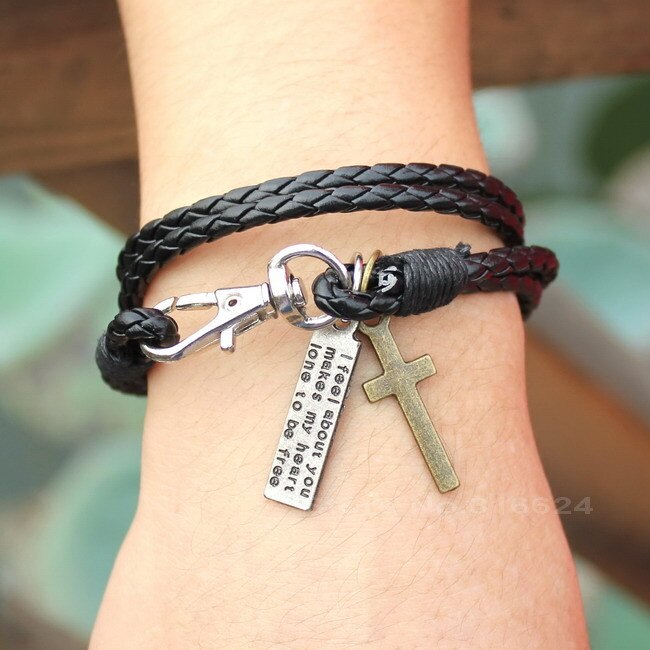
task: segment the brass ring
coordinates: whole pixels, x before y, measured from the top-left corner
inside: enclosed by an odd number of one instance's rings
[[[362,277],[360,288],[361,293],[367,290],[369,284],[372,271],[377,260],[382,254],[381,250],[377,249],[372,253],[365,266]]]

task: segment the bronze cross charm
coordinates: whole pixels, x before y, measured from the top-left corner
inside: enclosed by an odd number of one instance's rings
[[[375,402],[393,394],[396,397],[414,435],[439,490],[444,493],[459,487],[459,481],[439,436],[433,425],[416,386],[418,382],[435,374],[436,370],[430,356],[426,355],[409,362],[405,362],[389,329],[389,317],[383,317],[375,327],[360,322],[359,330],[369,338],[384,369],[383,375],[364,383],[363,387],[369,400]]]

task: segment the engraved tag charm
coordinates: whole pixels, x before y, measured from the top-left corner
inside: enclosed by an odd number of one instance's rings
[[[359,354],[361,343],[355,338],[358,322],[352,322],[346,327],[340,327],[335,324],[315,331],[308,346],[274,458],[264,494],[269,499],[303,510],[308,510],[312,507],[327,456],[349,387],[351,376]]]

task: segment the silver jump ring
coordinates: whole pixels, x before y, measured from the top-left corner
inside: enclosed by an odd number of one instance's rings
[[[364,261],[362,255],[357,251],[354,256],[353,267],[352,284],[351,291],[357,292],[360,290],[362,283],[364,271]]]
[[[303,289],[299,280],[290,274],[287,264],[290,260],[300,257],[313,257],[319,259],[332,268],[345,288],[351,289],[352,281],[345,265],[329,251],[311,244],[298,244],[281,249],[270,261],[268,265],[268,277],[270,293],[277,312],[281,314],[293,325],[300,328],[310,330],[319,329],[332,323],[337,319],[325,313],[317,316],[309,316],[306,311],[306,300]]]
[[[353,257],[352,266],[353,264],[352,283],[351,290],[354,292],[358,292],[363,284],[364,270],[364,261],[362,255],[358,252],[356,252]],[[350,323],[350,321],[345,319],[341,319],[336,326],[342,328],[347,327]]]

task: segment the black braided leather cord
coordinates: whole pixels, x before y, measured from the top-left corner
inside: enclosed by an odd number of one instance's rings
[[[511,291],[516,294],[524,317],[528,316],[539,303],[543,289],[556,278],[559,265],[554,253],[546,248],[521,246],[496,249],[487,252],[471,254],[467,245],[460,244],[454,249],[447,248],[421,249],[379,258],[375,264],[367,292],[353,291],[342,288],[336,275],[329,271],[317,276],[312,287],[315,303],[322,311],[338,318],[353,320],[368,320],[384,315],[406,316],[426,312],[447,304],[461,293]]]
[[[523,315],[527,316],[538,304],[543,290],[557,276],[558,262],[552,251],[541,247],[531,246],[504,247],[481,253],[470,253],[469,246],[460,243],[456,248],[421,249],[380,258],[375,262],[367,292],[354,292],[341,288],[337,277],[328,271],[314,280],[313,291],[316,304],[321,310],[335,317],[354,320],[367,320],[383,315],[405,316],[431,310],[448,303],[461,293],[508,291],[516,292]],[[96,356],[104,380],[112,387],[127,393],[147,394],[147,373],[153,362],[145,357],[140,348],[140,342],[146,341],[155,346],[166,347],[178,342],[178,330],[174,319],[155,309],[135,308],[119,313],[99,341]]]
[[[455,214],[481,223],[495,230],[508,246],[523,242],[523,210],[513,191],[498,180],[480,172],[447,165],[438,166],[423,164],[382,164],[371,167],[343,167],[337,170],[309,172],[296,177],[276,179],[259,185],[242,188],[175,210],[159,220],[151,222],[129,239],[119,257],[117,273],[121,283],[119,302],[122,309],[140,306],[146,287],[158,270],[177,256],[201,244],[260,225],[329,213],[346,213],[364,210],[379,211],[398,209]]]
[[[166,347],[176,344],[179,340],[178,328],[175,320],[156,309],[148,308],[137,308],[120,312],[111,322],[100,338],[96,350],[96,361],[104,381],[114,389],[127,393],[139,395],[147,395],[147,372],[155,362],[146,357],[142,352],[139,344],[146,342],[156,346]]]

